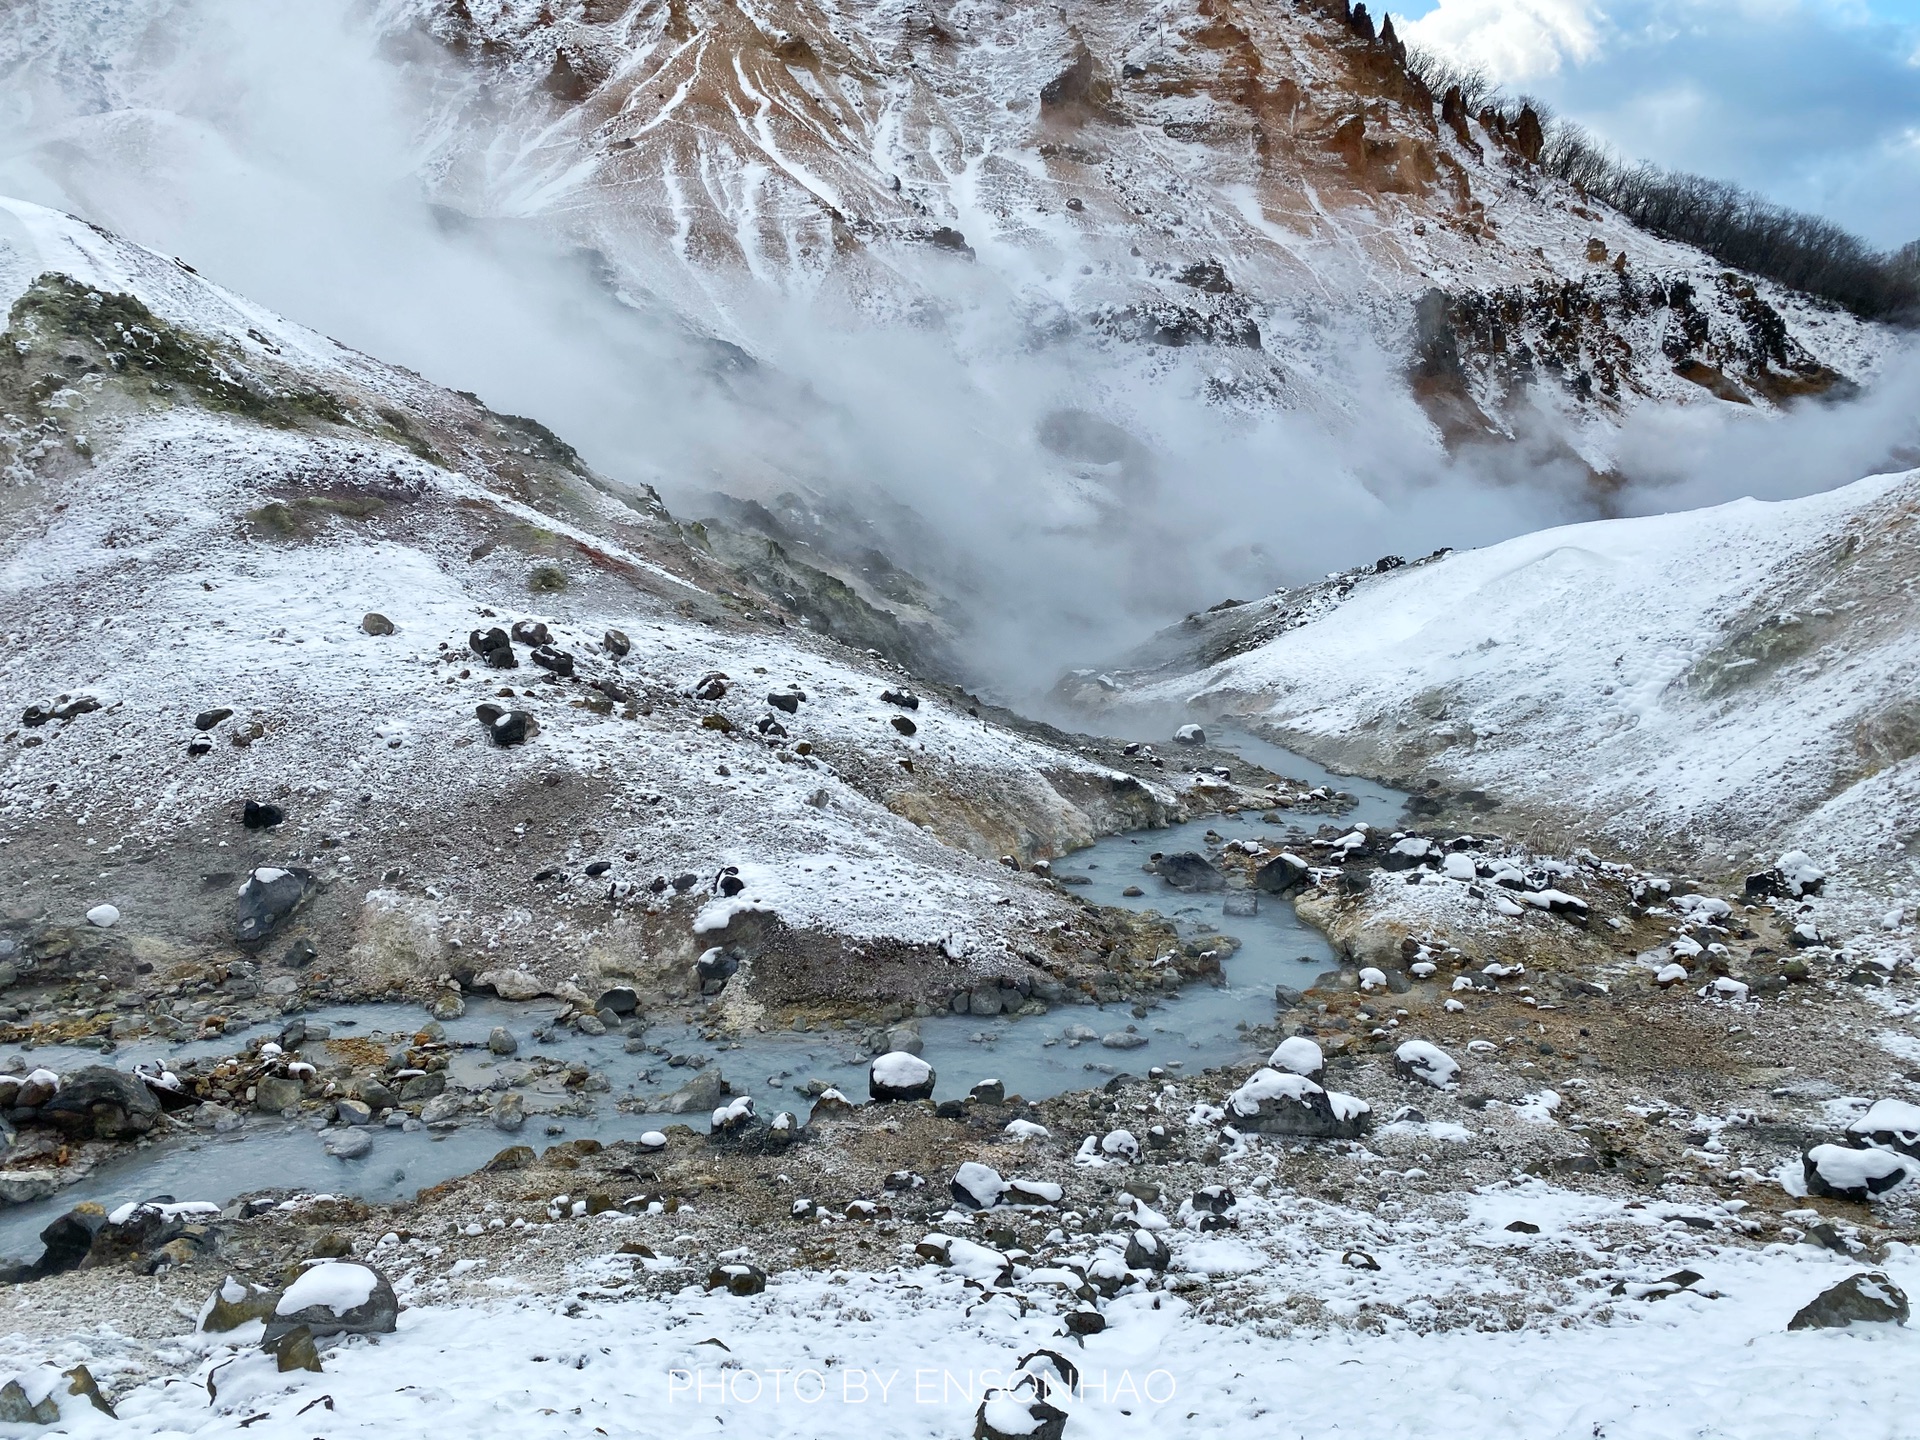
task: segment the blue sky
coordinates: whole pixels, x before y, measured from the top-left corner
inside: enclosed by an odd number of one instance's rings
[[[1510,90],[1538,95],[1561,113],[1584,123],[1623,154],[1736,181],[1792,206],[1830,216],[1879,246],[1891,247],[1920,237],[1920,0],[1412,0],[1401,6],[1389,0],[1385,8],[1412,21],[1403,30],[1411,42],[1481,65]]]

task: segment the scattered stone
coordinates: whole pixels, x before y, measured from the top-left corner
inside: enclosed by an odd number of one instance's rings
[[[1171,1260],[1171,1252],[1165,1240],[1151,1230],[1135,1229],[1127,1241],[1124,1257],[1127,1267],[1136,1270],[1150,1270],[1158,1272],[1166,1270]]]
[[[1325,1062],[1320,1046],[1312,1040],[1302,1036],[1293,1036],[1282,1042],[1271,1055],[1268,1063],[1274,1069],[1303,1076],[1310,1080],[1318,1081],[1324,1076]]]
[[[1207,736],[1205,731],[1200,725],[1189,723],[1178,727],[1173,734],[1174,741],[1181,744],[1196,746],[1207,744]]]
[[[271,1343],[303,1327],[316,1339],[339,1334],[386,1334],[395,1331],[399,1306],[393,1288],[384,1275],[364,1263],[348,1261],[326,1261],[305,1269],[280,1297],[266,1326],[265,1342]]]
[[[1354,1139],[1364,1134],[1372,1125],[1371,1108],[1363,1099],[1326,1090],[1304,1076],[1263,1068],[1226,1098],[1227,1121],[1238,1129],[1315,1138]]]
[[[363,1099],[345,1099],[335,1102],[336,1116],[340,1123],[350,1126],[362,1126],[370,1124],[373,1118],[373,1107]]]
[[[510,1132],[517,1131],[525,1124],[526,1108],[524,1096],[519,1091],[509,1089],[499,1094],[492,1107],[491,1113],[492,1123],[500,1130]]]
[[[728,677],[725,672],[708,672],[696,684],[693,691],[694,698],[710,703],[715,702],[725,697],[729,690]]]
[[[534,664],[564,678],[573,676],[575,672],[575,663],[572,654],[547,644],[543,644],[532,651],[530,658]]]
[[[744,1297],[764,1293],[768,1276],[758,1266],[742,1262],[733,1262],[717,1265],[710,1270],[706,1279],[706,1289],[710,1291],[720,1289],[731,1295]]]
[[[546,986],[526,969],[503,969],[486,970],[477,976],[470,988],[484,991],[490,990],[501,999],[515,1002],[535,999],[546,992]]]
[[[1096,1309],[1084,1307],[1068,1312],[1064,1318],[1068,1332],[1082,1337],[1102,1333],[1106,1327],[1105,1317]]]
[[[1007,1189],[1006,1183],[995,1169],[976,1162],[966,1162],[959,1167],[951,1182],[951,1192],[954,1199],[967,1208],[977,1210],[991,1209],[998,1202]]]
[[[88,1066],[65,1078],[56,1093],[40,1106],[40,1118],[73,1136],[106,1140],[132,1140],[148,1133],[160,1122],[161,1106],[150,1088],[138,1076],[106,1066]]]
[[[373,1149],[373,1138],[367,1130],[360,1128],[349,1128],[329,1133],[323,1140],[323,1148],[328,1155],[336,1159],[351,1160],[365,1157]]]
[[[234,711],[227,707],[220,707],[200,712],[193,721],[196,731],[208,732],[233,715]]]
[[[265,1321],[270,1318],[279,1299],[280,1292],[249,1285],[230,1275],[209,1299],[200,1314],[198,1328],[205,1333],[224,1333],[255,1320]]]
[[[368,612],[362,617],[361,630],[371,636],[390,636],[396,633],[396,627],[389,618],[378,612]]]
[[[1884,1098],[1875,1102],[1865,1115],[1852,1122],[1847,1128],[1847,1134],[1858,1142],[1863,1142],[1879,1148],[1894,1150],[1920,1160],[1920,1105],[1905,1101]]]
[[[1177,889],[1189,891],[1217,891],[1225,888],[1225,877],[1205,857],[1195,852],[1179,852],[1164,856],[1156,864],[1157,872],[1165,882]]]
[[[1062,1440],[1068,1413],[1052,1405],[1034,1386],[1020,1386],[1012,1389],[990,1389],[984,1396],[976,1413],[972,1440]]]
[[[877,1102],[915,1101],[931,1098],[936,1080],[934,1068],[918,1056],[904,1051],[892,1051],[874,1058],[869,1067],[869,1088],[872,1099]]]
[[[880,697],[882,703],[906,710],[917,711],[920,705],[920,699],[912,692],[899,689],[888,689],[883,691]]]
[[[1110,1032],[1100,1038],[1100,1044],[1105,1048],[1119,1050],[1130,1050],[1140,1048],[1148,1044],[1148,1037],[1139,1034],[1134,1028],[1130,1027],[1125,1030]]]
[[[48,1425],[56,1422],[60,1415],[58,1402],[50,1392],[36,1401],[32,1400],[18,1379],[10,1379],[0,1389],[0,1423]]]
[[[263,1348],[276,1356],[276,1369],[282,1373],[300,1370],[321,1373],[323,1369],[312,1331],[304,1325],[282,1334],[275,1340],[263,1343]]]
[[[1460,1071],[1459,1063],[1438,1047],[1424,1041],[1414,1040],[1402,1043],[1396,1050],[1393,1064],[1395,1073],[1403,1079],[1418,1082],[1437,1089],[1450,1089]]]
[[[789,715],[796,714],[798,707],[806,698],[803,692],[793,688],[771,692],[766,697],[766,704]]]
[[[631,642],[624,632],[617,629],[608,629],[603,635],[602,646],[608,653],[617,657],[624,657],[631,651]]]
[[[447,1127],[457,1124],[464,1106],[461,1096],[444,1092],[428,1099],[421,1109],[419,1119],[425,1125],[431,1128]]]
[[[519,1047],[516,1039],[504,1026],[495,1026],[490,1031],[487,1043],[489,1052],[497,1056],[510,1056],[516,1053]]]
[[[271,828],[282,823],[286,819],[284,810],[277,804],[249,799],[244,803],[242,815],[243,826],[250,830]]]
[[[977,1083],[971,1088],[970,1097],[975,1103],[996,1106],[1003,1104],[1005,1099],[1005,1088],[1003,1082],[997,1079],[987,1079]]]
[[[645,1107],[646,1113],[669,1114],[685,1114],[714,1109],[727,1094],[729,1086],[717,1068],[702,1071],[679,1089],[646,1101]]]
[[[28,1204],[51,1196],[60,1188],[60,1175],[51,1169],[0,1171],[0,1203],[12,1205]]]
[[[244,945],[257,945],[271,937],[306,899],[311,891],[313,878],[309,871],[293,868],[261,867],[254,870],[240,891],[233,931],[235,942]]]
[[[1910,1314],[1908,1297],[1884,1272],[1864,1271],[1855,1274],[1827,1289],[1797,1312],[1788,1323],[1788,1331],[1825,1328],[1844,1328],[1856,1324],[1906,1324]]]
[[[117,922],[121,915],[117,907],[109,903],[104,903],[93,906],[86,912],[85,917],[88,923],[98,928],[109,928]]]
[[[1808,1193],[1816,1197],[1860,1201],[1868,1201],[1893,1189],[1910,1177],[1910,1163],[1906,1157],[1877,1149],[1859,1149],[1831,1144],[1822,1144],[1810,1148],[1803,1157],[1803,1171]]]
[[[1290,853],[1284,853],[1264,862],[1254,875],[1253,882],[1256,889],[1269,894],[1284,894],[1304,886],[1310,877],[1310,868],[1305,861]]]
[[[62,1377],[68,1381],[68,1394],[86,1398],[94,1408],[112,1418],[117,1418],[117,1413],[101,1391],[95,1379],[86,1365],[80,1364],[62,1373]]]
[[[917,733],[917,726],[913,720],[903,715],[896,715],[890,718],[890,725],[901,735],[910,737]]]

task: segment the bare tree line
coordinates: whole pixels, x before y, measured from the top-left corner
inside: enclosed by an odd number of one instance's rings
[[[1504,96],[1482,69],[1457,65],[1423,49],[1409,48],[1408,69],[1438,98],[1457,85],[1469,112],[1477,116],[1490,109],[1511,122],[1527,104],[1547,122],[1540,169],[1610,206],[1648,233],[1699,248],[1721,262],[1836,303],[1862,317],[1920,322],[1920,240],[1891,253],[1879,252],[1834,222],[1774,203],[1737,185],[1642,162],[1626,163],[1581,126],[1555,116],[1537,100]]]

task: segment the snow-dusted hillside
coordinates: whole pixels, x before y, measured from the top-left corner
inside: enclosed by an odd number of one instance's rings
[[[10,918],[84,939],[105,968],[231,949],[236,895],[256,867],[305,873],[299,909],[263,953],[304,937],[349,990],[521,966],[549,987],[621,975],[672,989],[700,949],[729,938],[725,913],[692,923],[718,889],[780,917],[757,979],[790,999],[844,987],[913,996],[977,969],[1021,971],[1020,947],[1074,953],[1076,920],[1058,896],[1007,872],[998,856],[1044,854],[1160,813],[1172,793],[984,719],[956,696],[887,697],[909,685],[896,666],[817,634],[691,544],[651,494],[611,492],[539,425],[498,415],[261,311],[164,259],[46,209],[0,202],[0,306],[12,308],[0,370],[0,466],[8,478],[0,569],[6,728],[0,848]],[[544,625],[545,648],[518,642],[515,669],[489,668],[469,636],[515,624]],[[484,703],[529,717],[531,738],[500,746],[475,713]],[[279,807],[282,824],[242,826],[243,801]],[[120,911],[111,931],[89,932],[81,917],[103,903]],[[847,945],[873,947],[858,976],[841,973]]]
[[[1149,669],[1107,671],[1104,687],[1083,676],[1075,691],[1087,703],[1181,705],[1197,715],[1237,715],[1333,762],[1372,773],[1431,775],[1452,789],[1478,788],[1561,834],[1591,827],[1651,853],[1668,852],[1721,871],[1796,845],[1847,869],[1867,899],[1891,908],[1911,903],[1920,795],[1920,621],[1912,594],[1920,560],[1920,471],[1863,480],[1834,492],[1781,503],[1746,501],[1690,512],[1564,527],[1374,575],[1344,578],[1309,596],[1280,595],[1212,615],[1162,639]],[[1180,665],[1180,652],[1210,656],[1212,663]]]
[[[937,328],[972,362],[1031,347],[1119,366],[1086,400],[1126,424],[1126,386],[1205,356],[1190,384],[1233,406],[1363,414],[1370,376],[1353,352],[1357,335],[1402,363],[1432,349],[1434,320],[1466,354],[1467,383],[1433,410],[1444,429],[1470,434],[1513,424],[1529,393],[1594,427],[1581,448],[1604,469],[1608,427],[1640,403],[1759,403],[1870,377],[1889,343],[1885,332],[1770,285],[1721,280],[1723,268],[1695,250],[1656,240],[1537,170],[1538,130],[1448,104],[1408,73],[1398,40],[1344,0],[1275,7],[1205,0],[1115,6],[957,3],[846,8],[804,0],[740,6],[731,0],[385,1],[365,11],[416,112],[408,163],[436,201],[467,217],[537,225],[592,254],[620,296],[790,366],[787,301],[814,305],[807,315]],[[248,118],[184,102],[180,52],[233,47],[232,15],[206,0],[37,0],[0,44],[0,74],[20,77],[25,119],[15,162],[51,179],[71,204],[125,205],[127,159],[177,174],[231,168]],[[254,37],[232,85],[272,84],[274,57]],[[1450,301],[1416,322],[1415,300],[1433,290]]]

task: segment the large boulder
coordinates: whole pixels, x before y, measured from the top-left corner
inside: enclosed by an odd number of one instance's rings
[[[240,889],[232,936],[240,945],[251,946],[261,944],[279,931],[286,921],[307,898],[313,887],[312,872],[295,868],[261,867],[254,870]]]
[[[891,1051],[873,1059],[869,1068],[869,1087],[871,1098],[877,1102],[912,1101],[932,1098],[936,1080],[935,1069],[919,1056],[902,1051]]]
[[[1855,1274],[1827,1289],[1796,1313],[1788,1323],[1787,1329],[1843,1328],[1856,1324],[1888,1323],[1905,1325],[1911,1312],[1906,1294],[1882,1272],[1864,1271]]]
[[[1909,1178],[1913,1163],[1905,1156],[1874,1148],[1857,1149],[1840,1145],[1825,1144],[1811,1147],[1803,1157],[1803,1172],[1808,1193],[1817,1197],[1859,1201],[1868,1201],[1893,1189]]]
[[[1294,1036],[1283,1041],[1271,1055],[1268,1063],[1271,1068],[1317,1081],[1321,1079],[1326,1069],[1323,1052],[1316,1042],[1304,1036]]]
[[[973,1434],[974,1440],[1061,1440],[1068,1415],[1038,1393],[1039,1387],[1028,1383],[1009,1389],[993,1389],[987,1391],[977,1411]]]
[[[730,1088],[719,1068],[709,1068],[699,1072],[679,1089],[653,1098],[645,1102],[645,1112],[651,1114],[684,1114],[713,1110],[728,1094]]]
[[[1437,1089],[1451,1089],[1460,1071],[1459,1063],[1440,1048],[1425,1041],[1412,1040],[1402,1043],[1396,1050],[1393,1064],[1395,1073],[1403,1079],[1424,1084]]]
[[[316,1264],[305,1271],[283,1292],[266,1324],[264,1343],[271,1344],[295,1329],[306,1328],[316,1339],[338,1334],[390,1333],[396,1328],[399,1305],[390,1282],[373,1267],[357,1262],[333,1260]]]
[[[951,1182],[951,1194],[958,1203],[967,1208],[977,1210],[989,1209],[996,1205],[1008,1188],[998,1171],[977,1162],[966,1162],[959,1166]]]
[[[1285,894],[1306,884],[1309,878],[1310,867],[1304,860],[1290,853],[1283,853],[1265,862],[1254,874],[1253,882],[1256,889],[1271,894]]]
[[[1202,855],[1190,851],[1164,855],[1156,864],[1157,872],[1165,882],[1177,889],[1189,891],[1216,891],[1225,888],[1225,878],[1218,869]]]
[[[105,1066],[89,1066],[65,1078],[59,1091],[46,1101],[39,1111],[40,1118],[72,1135],[107,1140],[131,1140],[150,1132],[160,1120],[162,1106],[140,1077]]]
[[[1920,1160],[1920,1105],[1894,1099],[1881,1099],[1847,1127],[1847,1134],[1858,1142],[1897,1151]]]
[[[1363,1135],[1372,1126],[1371,1106],[1359,1098],[1326,1090],[1306,1077],[1263,1067],[1226,1098],[1226,1121],[1238,1130],[1313,1138],[1352,1139]]]

